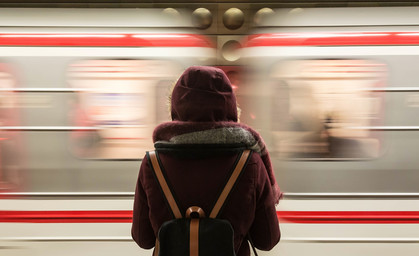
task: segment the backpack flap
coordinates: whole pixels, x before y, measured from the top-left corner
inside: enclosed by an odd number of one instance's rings
[[[164,223],[159,230],[158,237],[160,244],[159,256],[215,256],[235,256],[234,247],[234,232],[230,223],[226,220],[209,218],[205,218],[202,209],[196,206],[188,208],[185,218],[171,220]],[[199,209],[203,213],[196,217],[190,215],[190,213],[198,212],[191,208]]]
[[[229,221],[221,219],[205,218],[199,220],[199,256],[235,256],[234,245],[234,232],[232,227]]]

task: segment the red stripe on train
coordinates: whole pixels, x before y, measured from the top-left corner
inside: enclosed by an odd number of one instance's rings
[[[376,224],[385,223],[389,224],[408,223],[419,223],[419,211],[277,211],[278,218],[283,222],[304,223],[320,224],[322,223],[345,224]]]
[[[406,224],[419,223],[419,211],[326,211],[277,211],[278,218],[282,222],[304,223],[319,224],[324,223],[343,224],[347,223],[370,224],[378,224],[382,223],[393,224],[404,223]],[[112,211],[102,211],[97,210],[93,211],[0,211],[0,222],[25,223],[130,223],[132,220],[132,211],[128,210]]]
[[[127,223],[132,222],[132,211],[127,210],[113,211],[101,211],[95,210],[97,211],[0,211],[0,222],[11,222],[16,223],[20,222],[33,223]]]
[[[84,34],[80,33],[74,34],[32,34],[10,33],[0,33],[0,46],[79,46],[118,47],[214,47],[212,43],[205,36],[190,34],[157,34],[153,33],[135,34]]]
[[[303,33],[271,33],[250,35],[244,47],[272,46],[352,46],[350,45],[356,46],[367,45],[371,46],[376,45],[419,45],[419,32],[335,32],[324,32],[314,33],[305,32]]]

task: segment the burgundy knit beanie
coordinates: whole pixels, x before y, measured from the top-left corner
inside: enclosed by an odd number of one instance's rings
[[[211,122],[227,121],[238,122],[237,112],[236,99],[230,82],[226,75],[221,69],[207,66],[192,66],[185,70],[177,82],[173,90],[171,100],[171,116],[173,121]]]

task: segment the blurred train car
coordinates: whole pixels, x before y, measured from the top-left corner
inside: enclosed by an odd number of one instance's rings
[[[255,11],[250,5],[229,3],[198,8],[193,12],[202,19],[198,26],[202,34],[197,34],[190,24],[190,12],[156,9],[0,9],[0,231],[0,255],[8,255],[146,255],[151,253],[137,248],[129,235],[133,191],[142,154],[152,146],[150,136],[155,125],[168,119],[165,103],[172,84],[186,66],[222,64],[235,86],[242,111],[241,120],[260,131],[267,143],[273,159],[278,181],[285,195],[278,208],[283,240],[273,251],[261,255],[391,255],[395,254],[414,255],[419,248],[419,201],[417,161],[419,95],[417,62],[419,53],[419,20],[416,16],[418,8],[395,8],[260,9],[265,4],[255,4]],[[239,49],[241,39],[253,25],[257,27]],[[202,33],[212,37],[219,50]],[[244,69],[243,77],[236,73]]]
[[[150,252],[140,250],[130,237],[130,226],[133,194],[141,157],[152,147],[151,134],[156,124],[169,119],[168,110],[165,106],[170,88],[185,68],[191,65],[205,65],[214,64],[215,50],[211,41],[206,37],[196,33],[187,15],[159,9],[14,9],[1,8],[0,13],[0,184],[0,255],[115,255],[122,252],[126,255],[137,255]]]
[[[242,121],[258,129],[264,137],[275,160],[276,176],[285,196],[277,208],[283,238],[272,255],[294,256],[307,255],[416,255],[419,249],[419,161],[417,156],[419,151],[419,86],[419,24],[418,7],[384,7],[380,8],[353,8],[283,9],[273,10],[271,17],[250,34],[242,50],[243,62],[249,65],[239,91],[242,110]]]

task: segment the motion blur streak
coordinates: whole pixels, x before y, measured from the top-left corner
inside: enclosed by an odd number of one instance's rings
[[[131,47],[135,46],[140,47],[213,47],[211,42],[203,36],[191,34],[176,34],[171,34],[0,34],[0,45],[3,46],[81,46],[102,46],[119,47],[123,46],[127,47]]]
[[[282,222],[307,223],[331,223],[340,224],[349,223],[380,224],[385,223],[392,224],[399,223],[410,224],[419,223],[419,211],[332,211],[328,212],[322,211],[277,211],[278,218]],[[132,222],[132,211],[128,210],[124,211],[103,211],[0,211],[0,222],[17,223],[126,223]]]
[[[132,211],[0,211],[0,222],[25,223],[127,223],[132,222]]]
[[[331,46],[335,45],[339,46],[352,45],[419,45],[419,33],[401,33],[397,32],[377,33],[372,32],[354,33],[344,32],[342,33],[279,33],[255,35],[250,36],[246,46],[248,47],[265,46],[323,46],[327,45]]]

